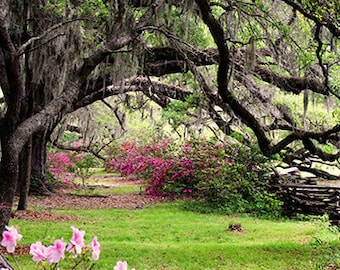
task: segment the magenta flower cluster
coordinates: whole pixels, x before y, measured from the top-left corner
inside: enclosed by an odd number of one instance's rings
[[[119,172],[123,176],[127,176],[136,175],[142,178],[147,177],[150,169],[151,168],[158,163],[157,159],[165,156],[168,152],[168,142],[162,142],[161,144],[147,145],[143,147],[137,147],[134,143],[128,142],[124,142],[115,152],[115,157],[105,164],[105,170]]]
[[[106,169],[118,172],[123,176],[133,176],[138,178],[147,180],[145,191],[149,196],[156,197],[190,197],[199,196],[201,192],[197,185],[201,180],[207,181],[216,174],[220,170],[222,166],[230,165],[233,163],[228,151],[227,144],[214,144],[202,139],[185,142],[181,147],[174,148],[174,146],[166,142],[157,143],[140,147],[136,146],[135,144],[129,143],[127,147],[122,146],[118,154],[106,164]]]
[[[75,151],[66,151],[64,152],[50,152],[48,158],[49,172],[53,174],[58,180],[62,180],[64,183],[71,184],[72,177],[77,176],[85,179],[91,175],[89,168],[90,168],[96,165],[95,159],[91,154]],[[73,147],[78,148],[82,146],[82,142],[74,142],[69,146]]]
[[[63,179],[66,183],[70,183],[69,173],[75,166],[71,160],[68,153],[64,152],[50,152],[48,157],[49,165],[49,172],[53,174],[56,178],[60,180]]]

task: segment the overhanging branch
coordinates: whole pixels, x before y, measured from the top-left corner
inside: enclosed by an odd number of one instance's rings
[[[94,151],[94,150],[89,148],[85,146],[76,147],[68,146],[61,144],[55,141],[50,142],[56,147],[62,150],[74,151],[79,152],[84,152],[89,153],[102,160],[105,160],[105,158],[100,155],[98,151]]]
[[[339,28],[331,21],[327,17],[323,16],[321,17],[313,14],[309,12],[305,9],[298,3],[297,3],[293,0],[281,0],[284,2],[288,5],[292,7],[294,9],[298,11],[305,17],[311,20],[317,25],[326,27],[335,37],[340,37],[340,28]]]
[[[183,48],[179,49],[168,47],[159,47],[147,49],[143,69],[144,74],[151,76],[157,76],[157,77],[168,74],[177,73],[184,73],[189,70],[186,59],[182,56],[184,55],[197,66],[201,66],[218,64],[219,58],[218,50],[212,48],[200,51]],[[307,89],[316,93],[327,95],[329,94],[325,84],[321,82],[321,81],[311,77],[301,77],[285,76],[281,74],[263,66],[256,61],[254,71],[254,75],[266,82],[274,85],[284,91],[298,94]],[[235,69],[242,73],[244,69],[245,56],[243,52],[239,58],[235,59],[234,64]],[[230,53],[229,58],[233,59],[232,53]]]

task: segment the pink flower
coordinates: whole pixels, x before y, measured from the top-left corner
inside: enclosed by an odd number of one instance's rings
[[[114,266],[114,270],[126,270],[128,269],[128,265],[126,261],[122,262],[123,261],[118,261],[115,267]]]
[[[15,249],[16,243],[17,240],[21,240],[22,237],[23,236],[19,234],[16,228],[12,227],[8,227],[6,226],[7,231],[4,231],[2,235],[3,238],[1,242],[1,245],[5,247],[8,253],[13,253]]]
[[[68,246],[67,251],[71,252],[75,250],[74,249],[76,250],[76,254],[80,254],[82,249],[85,245],[84,244],[84,239],[85,231],[81,231],[73,226],[71,226],[71,227],[73,231],[73,235],[70,241],[70,245]]]
[[[53,246],[49,246],[47,249],[47,258],[49,263],[58,263],[60,260],[65,258],[65,254],[64,254],[66,246],[66,243],[61,239],[59,239],[55,241]]]
[[[92,253],[92,258],[93,260],[97,260],[99,259],[100,251],[100,244],[97,240],[97,237],[94,237],[90,245],[91,245]]]
[[[191,146],[187,144],[185,144],[182,149],[184,150],[182,151],[190,151],[191,150]]]
[[[115,267],[114,266],[114,270],[128,270],[128,265],[126,261],[122,262],[123,261],[118,261]],[[130,269],[133,270],[134,270],[134,268]]]
[[[30,249],[30,254],[34,256],[33,257],[32,259],[35,261],[41,262],[45,260],[46,260],[47,256],[47,247],[43,246],[40,241],[38,241],[34,244],[31,244]]]
[[[71,146],[74,147],[80,147],[84,144],[80,141],[76,142],[71,143]]]

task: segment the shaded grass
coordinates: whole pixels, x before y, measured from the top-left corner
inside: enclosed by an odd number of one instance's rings
[[[101,257],[97,264],[97,269],[112,269],[117,260],[127,260],[129,265],[137,269],[306,269],[321,269],[339,252],[338,231],[328,230],[326,222],[309,222],[282,220],[278,221],[261,220],[247,216],[226,216],[210,214],[202,214],[181,210],[178,203],[156,205],[140,210],[120,210],[114,209],[71,211],[73,210],[56,210],[58,214],[80,215],[80,219],[70,222],[38,222],[18,220],[12,220],[11,225],[19,226],[24,237],[21,243],[31,243],[41,239],[47,244],[53,240],[62,237],[67,241],[71,236],[71,224],[86,231],[86,242],[90,242],[93,236],[97,236],[102,246],[102,252]],[[235,233],[227,230],[230,223],[240,223],[245,231],[241,233]],[[25,265],[24,269],[35,269],[33,264],[27,256],[21,259]]]

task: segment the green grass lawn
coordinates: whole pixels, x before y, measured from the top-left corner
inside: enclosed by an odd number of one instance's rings
[[[283,220],[277,221],[264,220],[246,216],[227,216],[211,214],[202,214],[189,211],[181,210],[178,203],[154,205],[142,210],[122,210],[114,209],[75,211],[55,210],[56,213],[79,216],[74,221],[60,222],[36,222],[20,220],[12,220],[10,225],[18,226],[23,237],[20,243],[31,243],[41,240],[48,245],[52,240],[63,237],[65,241],[69,240],[72,233],[70,226],[72,225],[86,231],[86,243],[90,242],[95,234],[102,246],[102,252],[96,269],[112,269],[117,260],[127,260],[130,266],[139,269],[304,269],[324,269],[326,265],[335,261],[340,253],[338,239],[339,233],[328,228],[326,223],[319,221],[315,222]],[[36,269],[29,256],[19,257],[24,269]],[[239,223],[244,228],[244,232],[238,233],[227,231],[230,223]]]

